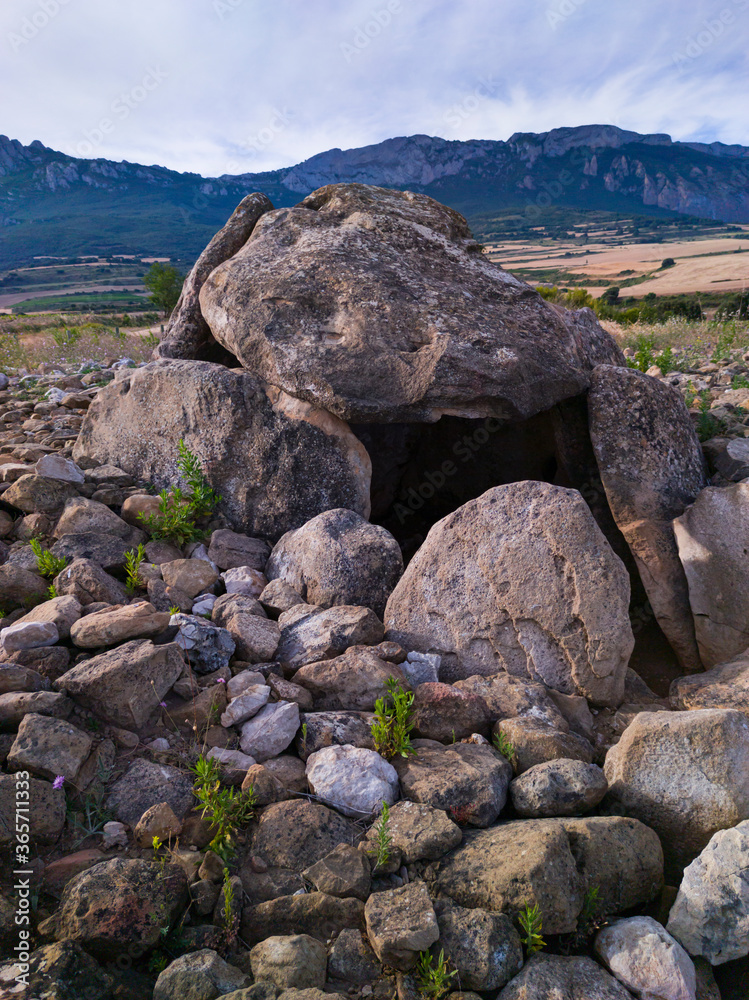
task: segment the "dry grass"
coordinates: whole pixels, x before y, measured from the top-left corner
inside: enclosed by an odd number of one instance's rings
[[[127,356],[136,362],[150,360],[153,349],[158,341],[160,322],[158,318],[149,326],[129,327],[116,325],[121,317],[88,315],[72,316],[44,314],[37,316],[9,317],[0,318],[0,370],[12,374],[23,368],[32,371],[42,363],[83,366],[88,363],[105,364]],[[135,321],[152,320],[154,314],[148,314]]]
[[[610,320],[602,320],[601,324],[616,340],[622,348],[634,347],[645,338],[652,340],[657,350],[671,348],[685,351],[696,357],[710,358],[717,350],[724,353],[729,350],[742,353],[749,350],[749,320],[718,322],[708,320],[698,321],[677,317],[673,317],[662,323],[636,323],[625,326]]]

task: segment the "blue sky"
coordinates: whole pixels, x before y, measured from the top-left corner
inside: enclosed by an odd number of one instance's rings
[[[36,0],[3,0],[0,16],[0,132],[27,143],[36,138],[69,154],[154,163],[211,176],[288,166],[325,149],[366,145],[392,136],[424,133],[452,139],[506,139],[515,131],[545,131],[555,127],[599,123],[644,132],[666,132],[679,139],[749,143],[749,0],[408,0]]]

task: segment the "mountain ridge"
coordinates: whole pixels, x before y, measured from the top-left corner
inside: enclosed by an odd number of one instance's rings
[[[530,223],[553,205],[648,214],[667,212],[726,222],[749,222],[749,148],[738,144],[679,142],[667,135],[630,132],[608,124],[558,128],[542,133],[516,133],[507,140],[450,140],[424,135],[394,137],[365,147],[326,150],[290,167],[270,171],[213,177],[124,161],[73,157],[45,146],[39,139],[27,145],[0,135],[0,266],[59,249],[60,256],[80,254],[98,243],[110,252],[161,252],[180,257],[194,257],[248,191],[263,190],[279,208],[291,205],[323,184],[350,181],[423,191],[459,210],[471,220],[494,211],[515,210]]]

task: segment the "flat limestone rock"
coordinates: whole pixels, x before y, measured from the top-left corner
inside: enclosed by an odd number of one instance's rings
[[[432,421],[445,413],[469,417],[503,416],[523,419],[587,388],[590,369],[597,363],[621,363],[619,351],[594,320],[581,323],[574,312],[565,320],[530,287],[485,259],[461,216],[424,195],[355,184],[333,184],[313,192],[296,207],[267,212],[259,220],[245,246],[211,273],[200,291],[200,307],[215,339],[245,366],[289,394],[319,406],[347,421]]]
[[[591,438],[602,481],[612,513],[633,554],[654,613],[686,672],[696,672],[702,668],[695,640],[687,583],[679,558],[671,522],[680,515],[706,485],[706,467],[698,438],[680,391],[632,368],[601,365],[592,373],[588,405]]]
[[[365,449],[343,421],[262,381],[256,375],[203,361],[162,360],[128,371],[100,391],[88,411],[74,450],[77,461],[87,459],[102,463],[114,460],[134,477],[154,483],[159,489],[179,482],[177,463],[180,439],[199,458],[209,483],[223,499],[218,508],[236,531],[275,539],[325,510],[344,506],[368,517],[371,462]]]
[[[628,615],[630,588],[628,573],[603,536],[580,493],[544,483],[526,481],[498,487],[465,504],[434,525],[390,597],[385,614],[386,635],[406,649],[441,654],[443,680],[503,672],[540,683],[566,694],[579,694],[600,705],[618,705],[623,698],[625,673],[634,642]]]

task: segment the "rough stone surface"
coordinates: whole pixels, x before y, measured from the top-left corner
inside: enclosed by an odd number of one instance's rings
[[[749,655],[744,653],[703,673],[677,678],[672,682],[669,693],[670,702],[673,708],[679,710],[712,709],[734,709],[749,714]]]
[[[231,634],[227,629],[216,626],[202,618],[192,615],[180,614],[172,615],[169,624],[177,627],[179,631],[174,641],[180,648],[185,650],[189,663],[198,674],[210,673],[223,667],[228,667],[229,661],[237,648]]]
[[[388,680],[392,677],[403,686],[408,687],[399,666],[380,658],[372,647],[356,645],[349,648],[340,656],[304,665],[294,673],[294,681],[312,694],[316,711],[374,711],[376,700],[386,695]]]
[[[169,927],[187,900],[187,882],[184,872],[175,865],[167,865],[163,878],[159,877],[158,866],[141,860],[116,858],[98,864],[74,877],[65,887],[55,919],[57,938],[77,941],[94,955],[104,958],[125,952],[131,944],[149,948],[159,941],[162,928]]]
[[[240,745],[243,752],[255,758],[258,762],[262,762],[283,752],[292,742],[300,725],[299,706],[295,703],[282,701],[265,705],[248,721],[242,725]]]
[[[355,833],[349,821],[325,806],[305,800],[298,799],[271,805],[262,812],[252,842],[252,853],[264,859],[269,866],[301,872],[322,859],[341,843],[352,844]]]
[[[538,903],[546,933],[568,933],[574,930],[586,890],[598,887],[601,911],[613,915],[650,900],[657,894],[663,884],[663,854],[656,834],[638,821],[617,817],[595,817],[588,819],[517,820],[498,824],[490,829],[464,832],[464,842],[436,865],[436,890],[460,905],[507,913],[510,917],[527,904]]]
[[[392,848],[400,852],[403,862],[407,864],[422,860],[437,860],[460,844],[463,836],[460,827],[450,819],[446,812],[428,805],[407,800],[400,800],[390,810],[388,825]],[[367,834],[367,839],[371,844],[376,840],[376,831],[371,827]]]
[[[148,601],[136,604],[89,614],[75,622],[70,632],[73,643],[80,648],[93,648],[116,645],[134,639],[147,639],[158,635],[165,630],[169,623],[169,614],[159,613]]]
[[[368,898],[370,890],[370,864],[362,852],[347,844],[339,844],[332,852],[303,872],[304,878],[312,883],[318,891],[342,898],[353,896],[364,901]]]
[[[221,725],[227,728],[233,725],[238,725],[253,717],[268,701],[271,689],[267,685],[259,684],[246,688],[242,694],[230,701],[226,709],[221,716]]]
[[[487,706],[492,722],[505,718],[529,717],[545,723],[555,729],[566,733],[569,727],[564,717],[544,684],[523,680],[501,671],[491,676],[475,675],[455,682],[454,686],[458,690],[479,696]]]
[[[261,663],[273,661],[279,642],[281,631],[277,623],[266,618],[258,602],[244,595],[223,595],[215,602],[211,615],[212,622],[228,631],[235,643],[235,651],[237,658],[250,663]]]
[[[687,579],[697,641],[702,661],[707,669],[726,662],[749,647],[749,571],[743,550],[749,550],[749,483],[740,483],[726,488],[709,487],[701,492],[694,503],[673,524],[679,554]]]
[[[250,984],[250,977],[239,969],[227,963],[213,949],[200,949],[181,956],[173,961],[159,975],[153,990],[153,1000],[214,1000],[218,997],[227,995]]]
[[[529,416],[587,388],[589,367],[621,355],[596,322],[595,343],[572,313],[567,323],[530,288],[478,254],[464,218],[424,195],[353,184],[337,184],[319,189],[294,208],[272,211],[261,217],[245,247],[211,273],[200,292],[201,309],[216,339],[248,368],[293,395],[313,403],[344,419],[388,421],[434,420],[443,412],[466,416]]]
[[[304,934],[285,936],[271,936],[253,947],[250,954],[253,975],[256,981],[271,982],[280,989],[297,988],[323,988],[326,977],[327,955],[325,946],[316,939]]]
[[[714,833],[733,826],[749,817],[749,719],[742,713],[728,710],[705,709],[688,712],[639,713],[626,729],[618,744],[608,751],[604,768],[609,785],[608,802],[645,823],[658,833],[664,846],[668,876],[677,879],[681,872],[704,848]]]
[[[383,964],[406,971],[415,965],[419,952],[425,951],[438,940],[440,931],[435,913],[424,882],[413,882],[401,888],[379,892],[371,895],[365,907],[365,917],[368,937],[373,950]]]
[[[128,596],[123,585],[90,559],[76,559],[60,572],[53,582],[59,596],[68,595],[76,598],[82,606],[100,602],[112,605],[123,605],[127,603]]]
[[[489,731],[490,713],[482,698],[469,692],[462,691],[448,684],[426,682],[417,687],[414,698],[412,720],[415,736],[444,743],[455,742],[476,733],[487,736]]]
[[[573,733],[558,731],[532,717],[527,717],[501,720],[494,728],[505,736],[513,746],[515,767],[518,774],[547,761],[562,759],[572,759],[591,764],[595,751],[588,740]]]
[[[177,460],[179,439],[198,456],[210,485],[224,498],[219,507],[235,530],[275,538],[301,525],[323,510],[345,506],[368,517],[371,464],[365,450],[344,422],[261,381],[256,375],[205,362],[161,360],[129,372],[99,391],[87,413],[74,450],[74,458],[104,462],[115,459],[133,475],[162,487],[178,482]]]
[[[150,640],[135,640],[84,661],[73,667],[54,682],[56,688],[69,694],[110,723],[125,728],[139,728],[144,725],[150,715],[181,674],[184,666],[181,650],[174,642],[156,647]]]
[[[326,747],[337,745],[349,745],[374,750],[374,743],[371,731],[371,722],[373,715],[365,713],[349,712],[313,712],[300,715],[301,724],[307,727],[303,734],[299,732],[295,746],[300,756],[305,762],[311,754]]]
[[[549,998],[555,1000],[631,1000],[631,995],[619,982],[592,960],[586,957],[566,957],[536,953],[526,964],[521,972],[499,993],[498,1000],[539,1000]]]
[[[433,741],[413,740],[417,755],[406,758],[395,757],[393,763],[400,780],[402,797],[446,811],[455,822],[485,827],[495,822],[505,804],[512,771],[510,763],[490,746],[462,743],[447,747]]]
[[[61,694],[49,691],[37,691],[35,692],[10,692],[0,696],[0,726],[17,726],[25,715],[31,713],[64,719],[68,718],[74,707],[73,702]]]
[[[301,527],[284,535],[274,547],[266,568],[268,580],[282,579],[301,595],[306,602],[325,608],[335,605],[356,605],[370,608],[381,618],[387,599],[403,571],[403,559],[399,545],[386,529],[370,523],[352,510],[336,509],[319,514]]]
[[[327,747],[311,754],[307,761],[306,772],[311,791],[325,802],[347,815],[355,817],[366,817],[381,810],[383,801],[392,806],[399,796],[399,781],[396,769],[373,750],[344,745]]]
[[[691,956],[702,956],[715,966],[749,955],[749,821],[743,821],[733,828],[715,833],[700,855],[686,869],[675,901],[668,918],[667,929],[686,949]]]
[[[278,897],[244,909],[241,928],[241,939],[251,945],[273,934],[289,934],[304,933],[324,942],[338,934],[343,928],[364,928],[364,905],[361,900],[354,898],[341,899],[321,892],[306,892],[298,895]]]
[[[17,620],[16,624],[23,622],[53,622],[56,626],[60,639],[64,641],[70,636],[71,627],[81,617],[81,604],[72,596],[62,596],[43,602],[35,607],[25,615]]]
[[[514,808],[520,816],[533,818],[578,815],[589,811],[599,804],[608,789],[608,783],[602,770],[594,764],[576,760],[560,759],[533,766],[512,782],[510,786],[510,794]]]
[[[64,790],[53,788],[52,782],[32,777],[28,778],[28,788],[20,785],[14,774],[0,774],[0,844],[8,844],[16,841],[16,811],[19,804],[27,805],[29,810],[28,816],[29,832],[32,842],[47,844],[55,842],[62,831],[66,818],[66,799]],[[21,802],[21,795],[27,793],[29,797]]]
[[[74,484],[50,477],[29,474],[19,477],[3,495],[3,500],[27,514],[40,513],[58,514],[69,499],[78,497],[78,492]]]
[[[479,909],[467,909],[453,904],[448,901],[439,901],[435,906],[440,934],[440,947],[459,974],[461,989],[484,991],[500,989],[521,970],[523,963],[523,952],[519,935],[508,916]]]
[[[366,938],[361,932],[355,929],[343,929],[331,946],[328,962],[328,972],[330,979],[359,985],[363,985],[371,982],[380,976],[382,968]]]
[[[646,916],[637,916],[616,922],[600,931],[595,940],[595,952],[620,982],[643,1000],[696,1000],[696,976],[693,962],[678,942],[656,920]]]
[[[7,655],[19,650],[55,645],[59,640],[58,628],[53,622],[17,622],[0,630],[0,645]]]
[[[192,598],[213,586],[219,575],[207,560],[190,558],[164,562],[160,564],[162,577],[166,585],[182,591]]]
[[[8,753],[7,766],[14,771],[28,771],[34,775],[52,780],[61,775],[74,784],[93,744],[91,738],[75,726],[64,720],[32,713],[24,716],[20,723],[16,737]]]
[[[139,758],[130,765],[124,775],[110,786],[106,806],[119,820],[134,829],[145,812],[153,806],[165,802],[169,805],[178,819],[182,820],[190,811],[194,803],[191,776],[173,767]]]
[[[588,404],[590,433],[603,485],[613,517],[631,549],[655,616],[687,673],[701,670],[700,658],[696,645],[686,579],[680,562],[671,522],[682,514],[706,484],[706,465],[697,435],[679,390],[632,368],[601,365],[592,373]]]
[[[258,571],[263,571],[271,551],[269,544],[264,539],[254,538],[226,529],[218,529],[212,532],[208,552],[208,558],[222,570],[243,566],[248,566]]]
[[[47,595],[47,582],[39,575],[7,562],[0,566],[0,591],[3,595],[3,600],[7,606],[22,607],[34,602],[43,600]]]
[[[115,536],[127,542],[135,548],[139,542],[145,542],[146,538],[145,534],[126,522],[112,511],[107,505],[78,495],[67,501],[54,530],[54,537],[60,539],[68,535],[90,534]]]
[[[291,671],[310,663],[338,656],[351,646],[362,645],[374,645],[382,641],[384,634],[383,624],[370,609],[356,606],[338,606],[328,609],[322,609],[309,605],[299,605],[280,616],[281,635],[275,657]]]
[[[630,589],[627,570],[610,548],[580,493],[543,483],[519,482],[494,488],[466,504],[434,525],[388,601],[385,619],[388,637],[408,648],[442,655],[442,678],[451,679],[506,670],[511,675],[539,682],[567,694],[580,694],[597,704],[617,705],[623,697],[625,671],[634,642],[628,616]]]

